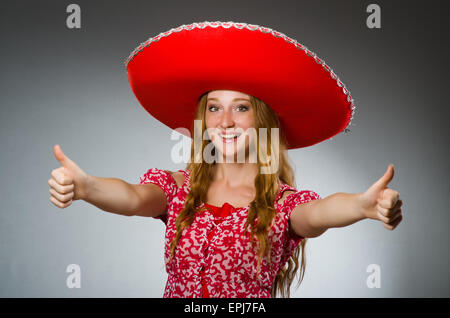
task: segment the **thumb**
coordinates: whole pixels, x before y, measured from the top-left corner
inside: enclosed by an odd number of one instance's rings
[[[71,168],[74,166],[76,166],[75,163],[66,156],[61,149],[59,145],[55,145],[54,148],[54,154],[55,158],[59,161],[62,166],[66,168]]]
[[[393,164],[389,164],[389,165],[385,173],[379,180],[375,182],[373,186],[377,188],[378,189],[382,189],[386,188],[389,183],[390,183],[394,176],[394,168]]]

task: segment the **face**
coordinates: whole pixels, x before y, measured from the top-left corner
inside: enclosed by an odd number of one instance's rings
[[[226,90],[216,90],[208,93],[205,117],[205,123],[209,133],[210,138],[216,149],[222,157],[237,162],[237,153],[242,152],[247,153],[249,142],[249,137],[242,133],[250,128],[254,128],[254,110],[250,102],[250,96],[241,92]]]

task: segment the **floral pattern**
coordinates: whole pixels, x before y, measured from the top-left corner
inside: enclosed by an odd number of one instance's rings
[[[190,170],[178,170],[185,175],[184,183],[178,188],[175,180],[169,172],[155,168],[151,168],[140,177],[140,184],[152,183],[157,185],[165,192],[167,199],[167,206],[166,213],[159,217],[166,225],[164,254],[168,278],[163,297],[171,297],[196,298],[200,297],[253,298],[265,298],[269,297],[276,274],[286,263],[303,238],[289,232],[289,220],[291,212],[297,205],[321,198],[316,192],[308,190],[299,191],[283,182],[274,204],[277,213],[269,231],[269,238],[272,244],[270,259],[266,257],[262,260],[261,270],[257,273],[257,247],[252,245],[248,232],[244,228],[247,218],[249,207],[232,208],[228,216],[222,217],[219,221],[209,209],[201,209],[196,215],[193,224],[184,230],[178,244],[174,258],[169,262],[170,251],[169,247],[176,234],[175,221],[184,206],[186,196],[190,190]],[[282,203],[278,202],[285,190],[295,191],[286,197]],[[207,295],[204,295],[202,286],[207,286]],[[203,202],[198,208],[206,207]]]

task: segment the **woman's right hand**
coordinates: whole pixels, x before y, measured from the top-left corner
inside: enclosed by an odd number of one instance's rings
[[[74,200],[83,199],[85,198],[87,190],[88,176],[83,170],[63,153],[59,145],[54,145],[54,154],[56,158],[62,166],[51,171],[51,177],[48,181],[50,188],[50,201],[59,208],[65,208],[71,205]]]

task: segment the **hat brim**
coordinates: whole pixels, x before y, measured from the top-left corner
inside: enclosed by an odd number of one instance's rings
[[[191,128],[199,98],[204,93],[213,90],[234,90],[256,97],[263,101],[277,113],[288,144],[288,149],[307,147],[328,139],[341,132],[346,131],[353,117],[355,107],[349,91],[328,65],[315,54],[299,43],[283,34],[268,28],[242,23],[221,22],[202,22],[180,27],[151,38],[134,50],[126,61],[129,82],[133,92],[142,106],[156,119],[173,129],[180,128]]]

